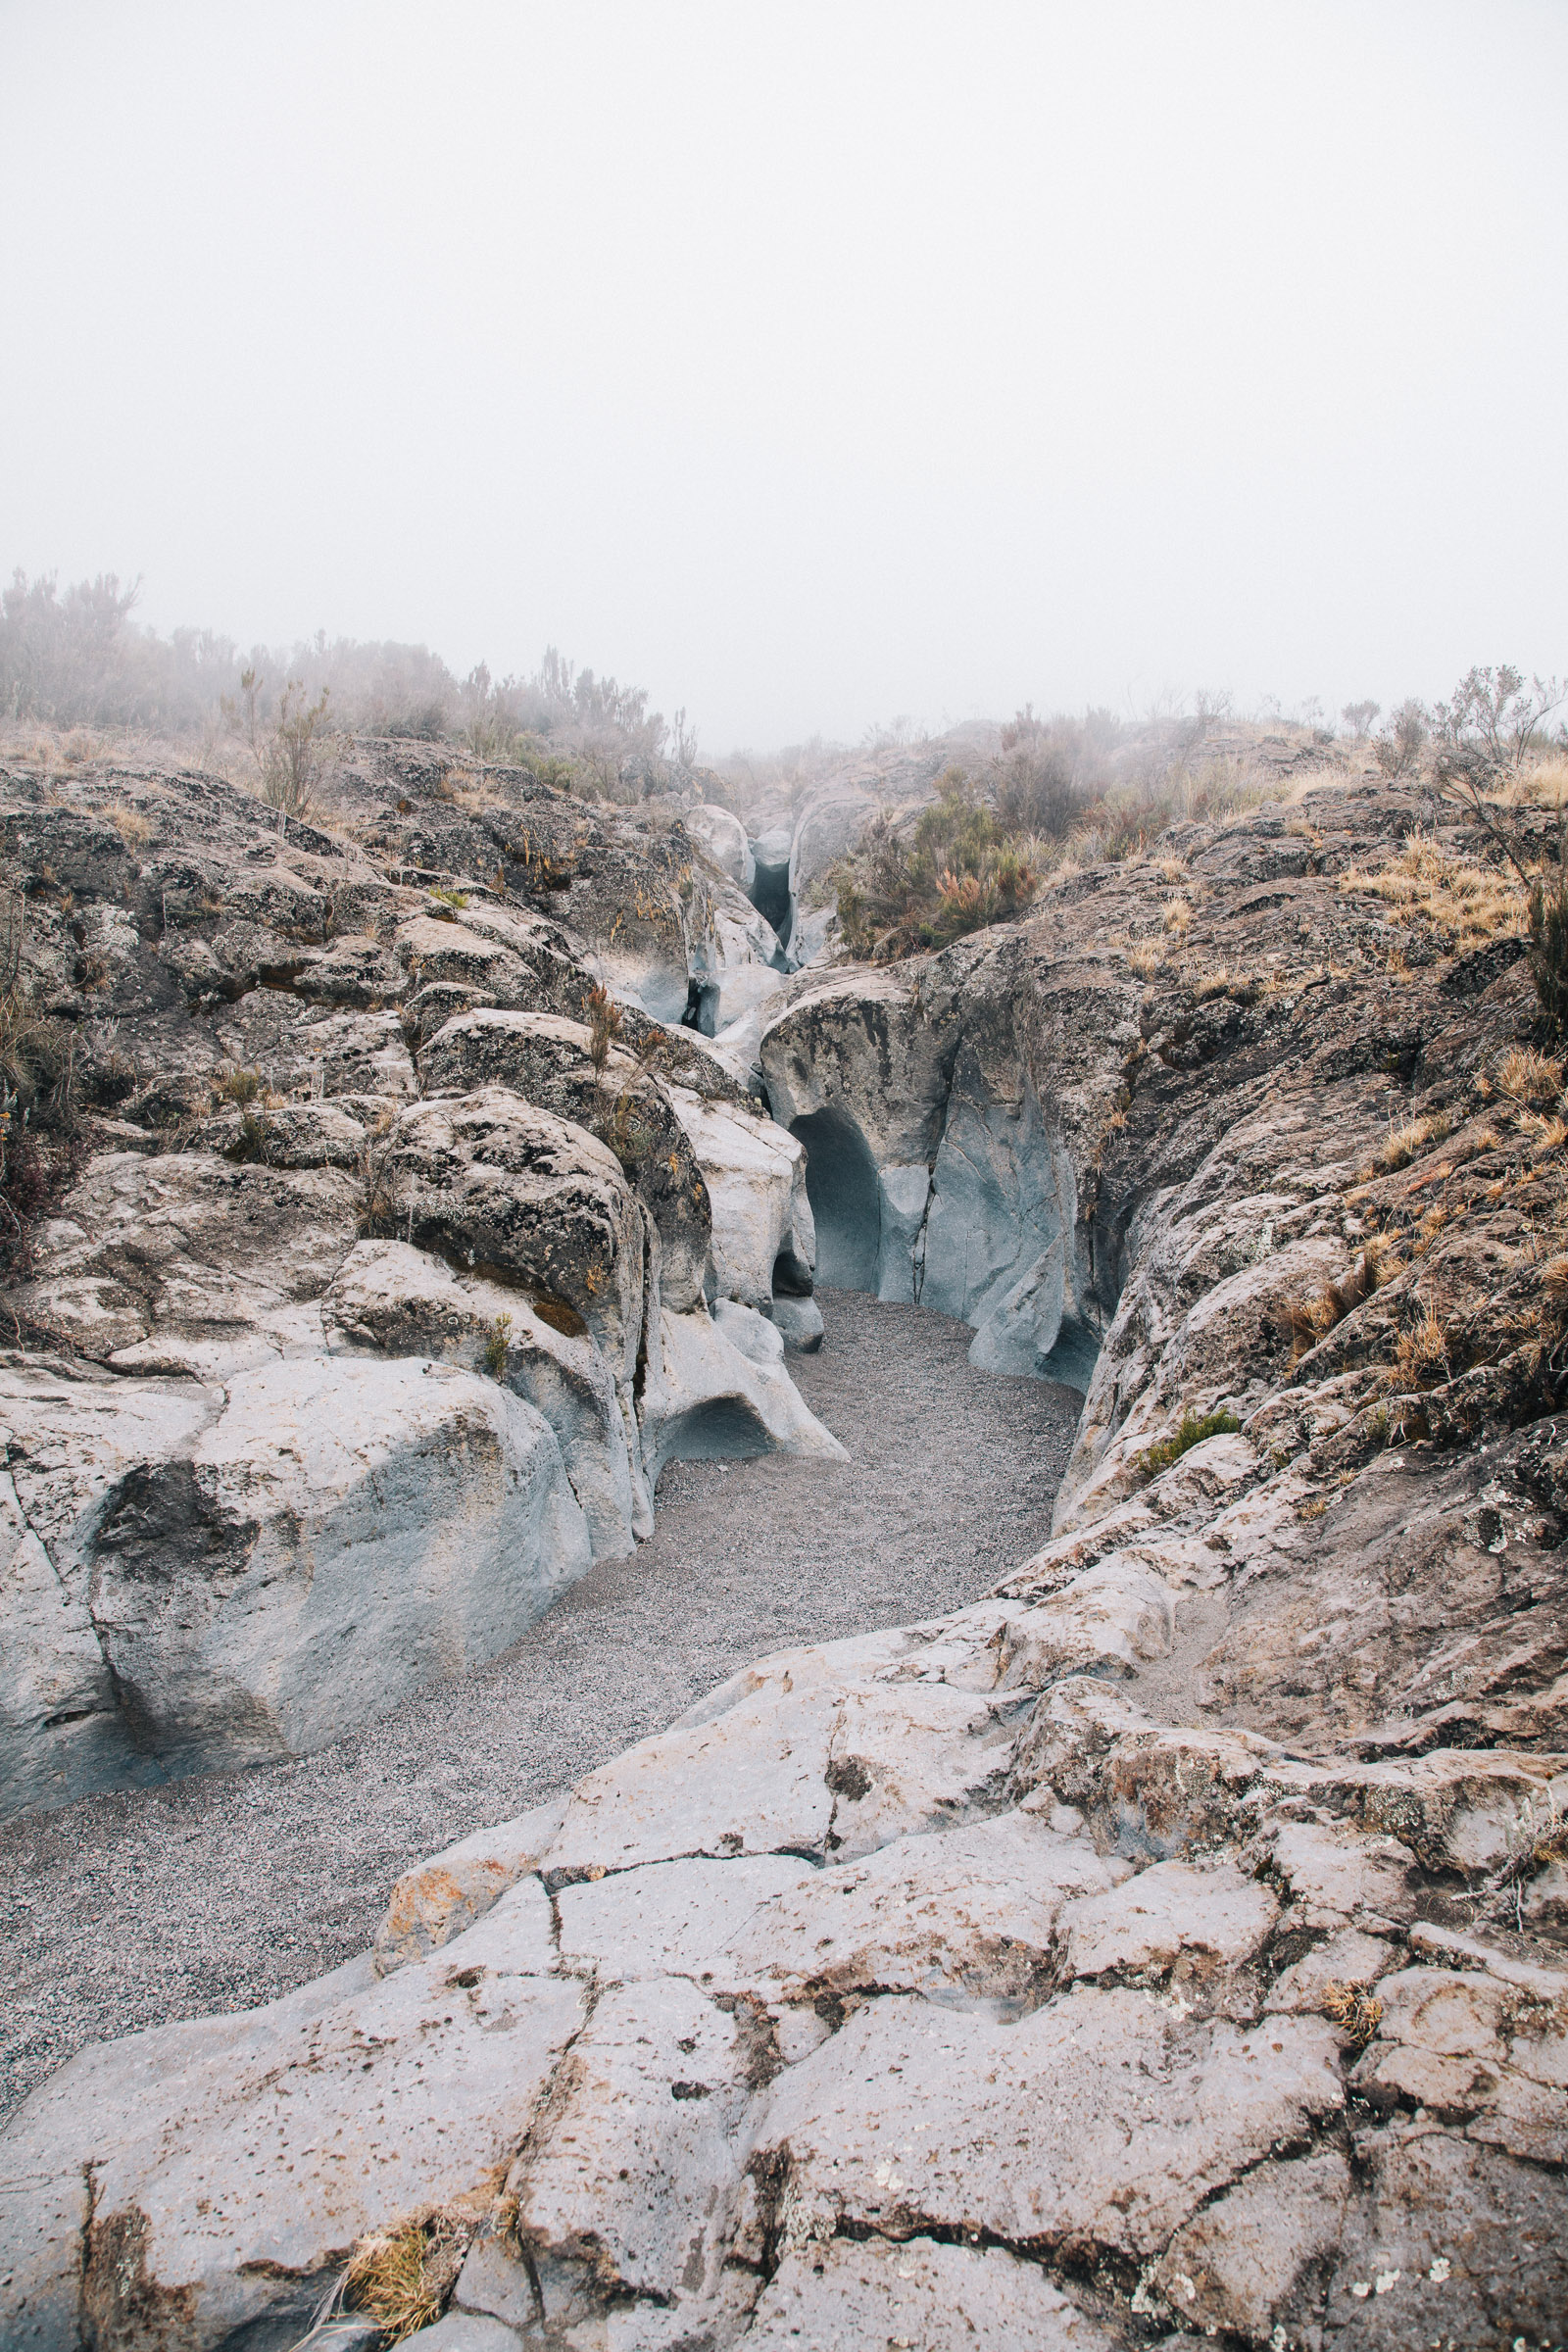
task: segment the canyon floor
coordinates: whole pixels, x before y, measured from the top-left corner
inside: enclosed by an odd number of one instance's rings
[[[0,2034],[0,2112],[91,2039],[270,1999],[367,1947],[395,1878],[416,1858],[557,1792],[676,1716],[738,1666],[773,1648],[911,1621],[970,1602],[1044,1543],[1081,1399],[1056,1384],[978,1372],[965,1359],[972,1332],[939,1314],[825,1290],[823,1350],[789,1362],[805,1399],[849,1449],[846,1466],[779,1456],[671,1464],[661,1484],[657,1532],[632,1557],[598,1566],[518,1643],[480,1671],[422,1691],[389,1717],[300,1761],[81,1800],[0,1831],[0,1900],[10,1990]]]

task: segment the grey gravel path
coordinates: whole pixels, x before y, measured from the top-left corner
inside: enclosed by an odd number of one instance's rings
[[[90,2038],[271,1998],[364,1949],[399,1872],[473,1829],[521,1811],[668,1721],[747,1659],[802,1640],[832,1638],[938,1613],[975,1597],[1045,1540],[1080,1399],[1056,1385],[980,1373],[965,1361],[970,1331],[936,1314],[826,1291],[823,1352],[790,1361],[804,1396],[852,1454],[845,1467],[780,1459],[671,1465],[660,1488],[657,1534],[630,1559],[598,1567],[506,1654],[469,1675],[419,1693],[387,1718],[301,1761],[96,1798],[0,1830],[0,1912],[5,1986],[0,2034],[0,2113]]]

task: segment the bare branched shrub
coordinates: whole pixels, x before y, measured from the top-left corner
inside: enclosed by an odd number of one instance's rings
[[[1518,769],[1539,736],[1544,720],[1568,698],[1568,682],[1536,676],[1528,683],[1514,665],[1473,666],[1459,682],[1448,701],[1437,704],[1431,716],[1441,741],[1451,751],[1473,750],[1490,767]]]
[[[292,679],[284,690],[279,714],[262,752],[261,763],[263,799],[286,817],[307,820],[313,811],[325,771],[327,740],[326,717],[330,689],[324,688],[313,702],[307,698],[303,682]]]
[[[590,1034],[590,1060],[602,1080],[612,1045],[620,1036],[623,1025],[622,1009],[602,983],[594,987],[584,1001]]]
[[[1419,702],[1408,700],[1393,712],[1374,740],[1373,749],[1380,767],[1389,778],[1403,776],[1414,768],[1428,741],[1429,729],[1427,715]]]

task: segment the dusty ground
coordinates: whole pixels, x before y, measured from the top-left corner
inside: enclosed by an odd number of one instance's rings
[[[821,1294],[828,1339],[818,1357],[790,1359],[805,1397],[852,1453],[847,1467],[779,1460],[673,1465],[661,1485],[658,1533],[631,1559],[599,1567],[513,1649],[478,1672],[421,1693],[390,1718],[299,1762],[97,1798],[0,1831],[0,1911],[8,1985],[0,2042],[0,2113],[89,2038],[268,1999],[365,1948],[394,1879],[412,1860],[543,1798],[676,1715],[740,1663],[780,1645],[908,1621],[968,1602],[1044,1541],[1080,1399],[1054,1385],[984,1374],[967,1365],[968,1329],[941,1316],[833,1292]]]

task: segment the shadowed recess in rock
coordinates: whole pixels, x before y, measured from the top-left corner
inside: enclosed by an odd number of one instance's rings
[[[859,1129],[848,1115],[831,1106],[794,1121],[791,1131],[808,1151],[807,1188],[816,1229],[819,1280],[832,1287],[877,1292],[881,1237],[881,1209],[876,1166]]]

